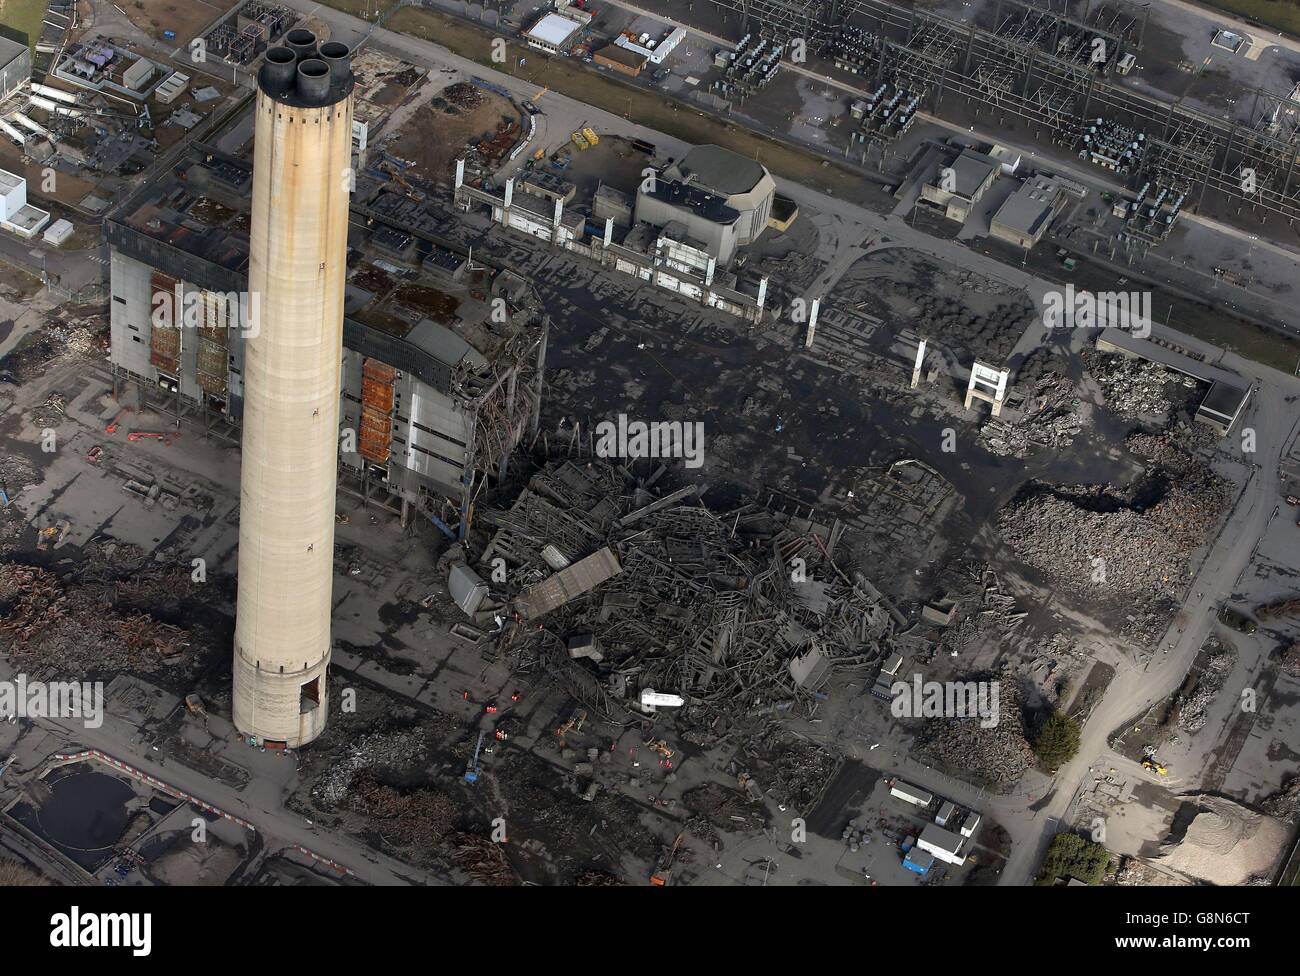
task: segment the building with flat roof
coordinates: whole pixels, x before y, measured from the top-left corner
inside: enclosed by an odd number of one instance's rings
[[[1060,180],[1050,176],[1035,175],[1027,178],[1017,190],[1002,203],[990,222],[990,234],[996,238],[1028,250],[1039,242],[1053,220],[1063,207],[1066,199],[1066,191]]]
[[[718,146],[695,146],[680,160],[667,167],[653,180],[638,189],[635,218],[656,227],[677,223],[684,227],[686,236],[697,242],[722,266],[729,264],[738,248],[756,241],[767,228],[776,193],[775,183],[769,172],[757,161]]]
[[[526,284],[508,271],[482,267],[466,274],[464,256],[448,243],[371,213],[351,221],[344,295],[342,386],[340,405],[340,485],[406,518],[413,509],[454,525],[456,512],[443,510],[451,498],[465,515],[470,498],[485,478],[502,476],[509,455],[538,425],[548,324]],[[236,439],[242,421],[246,340],[257,325],[256,297],[248,294],[251,165],[202,144],[191,146],[166,176],[146,184],[114,210],[104,224],[110,250],[110,357],[117,389],[134,384],[140,397],[157,408],[201,424],[208,434]],[[492,317],[498,299],[508,314],[503,322]]]
[[[27,203],[26,194],[26,179],[15,174],[0,169],[0,227],[25,238],[33,238],[49,220],[50,214]]]
[[[894,797],[921,807],[928,807],[933,803],[934,797],[930,792],[897,779],[891,787],[890,795]]]
[[[30,81],[32,70],[31,48],[27,45],[0,35],[0,100]]]
[[[616,44],[610,44],[594,52],[592,56],[595,63],[609,68],[631,77],[637,77],[649,60],[643,55]]]
[[[926,875],[934,865],[935,859],[933,854],[914,845],[906,854],[903,861],[903,867],[919,875]]]
[[[965,864],[966,858],[959,853],[964,842],[965,838],[932,822],[924,827],[917,841],[917,847],[932,854],[937,858],[948,863],[959,866]]]
[[[571,46],[584,25],[580,20],[553,12],[544,13],[525,33],[526,42],[531,47],[554,54],[563,53]]]
[[[964,223],[969,217],[975,205],[996,181],[1003,165],[1000,161],[984,153],[969,149],[965,149],[947,165],[941,167],[934,180],[922,186],[921,198],[942,208],[946,217]]]
[[[1193,378],[1209,386],[1195,413],[1196,421],[1206,424],[1223,436],[1229,433],[1243,412],[1253,390],[1249,380],[1235,373],[1205,361],[1199,349],[1184,347],[1182,343],[1192,344],[1196,341],[1159,325],[1151,325],[1151,335],[1157,342],[1138,337],[1124,329],[1106,328],[1097,336],[1096,345],[1100,351],[1144,359]]]

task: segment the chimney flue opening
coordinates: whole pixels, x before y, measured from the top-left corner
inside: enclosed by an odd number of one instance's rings
[[[297,78],[297,93],[302,100],[309,104],[322,104],[327,101],[330,87],[330,69],[326,62],[317,58],[310,58],[299,62]]]

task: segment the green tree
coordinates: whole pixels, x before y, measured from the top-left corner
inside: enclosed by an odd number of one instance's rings
[[[1040,885],[1054,885],[1061,879],[1074,878],[1091,885],[1099,885],[1110,863],[1110,853],[1100,844],[1091,841],[1076,833],[1060,833],[1053,838],[1046,853],[1035,884]]]
[[[1053,712],[1042,725],[1032,743],[1033,748],[1040,761],[1050,768],[1055,769],[1074,758],[1080,746],[1081,727],[1077,721],[1060,712]]]

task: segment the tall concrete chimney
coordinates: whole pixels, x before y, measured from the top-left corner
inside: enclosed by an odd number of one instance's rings
[[[270,49],[258,76],[250,247],[249,302],[258,315],[246,343],[244,392],[237,616],[233,668],[233,718],[239,732],[257,741],[299,747],[321,734],[327,718],[341,358],[354,82],[346,46],[332,42],[319,48],[311,31],[296,30],[287,35],[288,46]]]

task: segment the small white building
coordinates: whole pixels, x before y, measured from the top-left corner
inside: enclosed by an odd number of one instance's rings
[[[49,220],[49,213],[28,204],[26,200],[26,179],[4,170],[0,170],[0,227],[25,238],[33,238]]]
[[[180,72],[174,72],[154,89],[153,97],[159,104],[169,104],[175,101],[186,89],[190,81],[190,76]]]
[[[922,830],[916,846],[931,853],[937,858],[951,864],[959,866],[965,863],[966,858],[959,853],[964,841],[963,837],[934,824],[929,824]]]
[[[71,237],[74,231],[74,225],[66,219],[59,219],[47,227],[42,237],[44,241],[55,246],[59,246]]]
[[[931,793],[923,789],[906,783],[898,779],[891,787],[890,794],[894,797],[921,807],[929,807],[934,799]]]
[[[524,35],[529,46],[553,54],[561,53],[567,49],[574,37],[583,26],[580,21],[553,12],[543,15]]]

